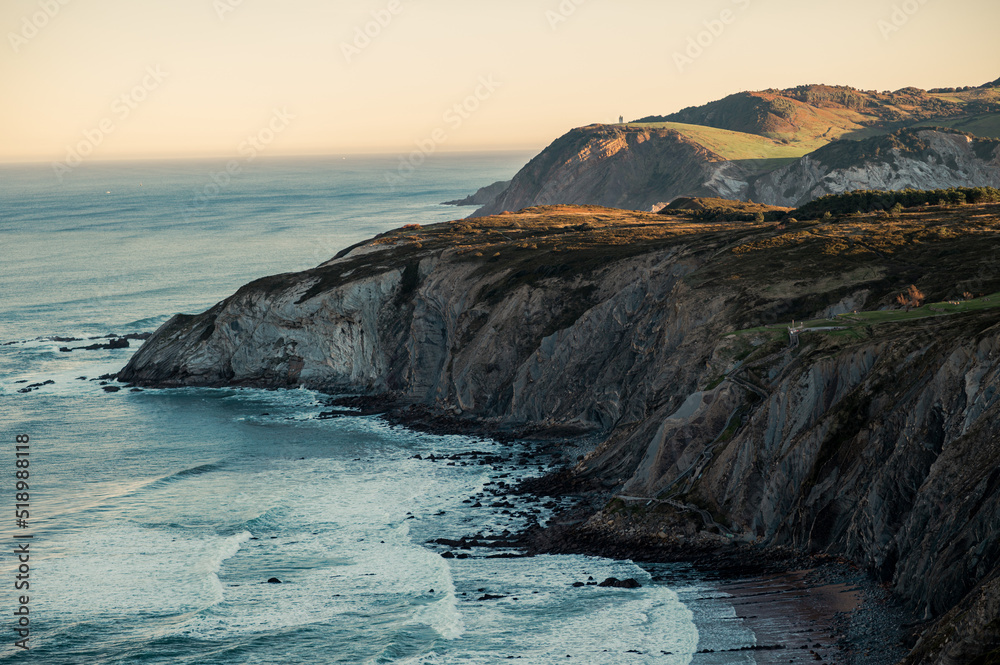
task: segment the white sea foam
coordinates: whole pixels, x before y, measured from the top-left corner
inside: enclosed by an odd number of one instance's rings
[[[575,662],[596,662],[609,665],[632,663],[686,665],[697,648],[699,637],[690,612],[670,588],[651,585],[649,576],[633,564],[573,556],[545,556],[518,560],[462,560],[452,564],[459,594],[465,593],[460,604],[469,637],[435,648],[435,654],[413,661],[427,664],[494,663],[510,654],[528,663],[552,663],[571,655]],[[572,584],[593,577],[598,581],[610,576],[639,578],[645,587],[633,590],[593,587],[574,588]],[[479,601],[480,589],[503,598]]]
[[[133,523],[106,524],[101,528],[49,538],[44,545],[60,551],[61,555],[39,561],[37,567],[39,600],[45,611],[70,619],[78,619],[135,614],[164,615],[202,609],[222,601],[222,589],[217,576],[223,562],[237,553],[241,545],[250,538],[249,532],[227,537],[206,533],[194,534],[180,529],[144,527]]]

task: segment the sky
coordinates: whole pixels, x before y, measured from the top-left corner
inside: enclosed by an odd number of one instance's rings
[[[4,0],[0,5],[0,161],[157,158],[235,156],[251,150],[274,155],[390,153],[419,149],[441,151],[540,150],[573,127],[667,113],[743,91],[821,83],[879,90],[977,85],[1000,78],[996,28],[1000,21],[1000,3],[990,0],[468,0]]]

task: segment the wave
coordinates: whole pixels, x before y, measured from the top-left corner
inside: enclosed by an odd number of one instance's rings
[[[421,548],[426,554],[425,561],[429,568],[428,583],[435,583],[435,589],[443,592],[443,597],[419,608],[414,616],[413,622],[427,625],[436,631],[443,639],[451,641],[459,639],[465,631],[465,625],[460,611],[456,587],[449,563],[437,554]],[[401,538],[409,539],[409,525],[405,522],[396,529]]]
[[[79,497],[75,497],[72,505],[61,510],[57,506],[50,510],[46,518],[53,519],[73,515],[114,509],[114,504],[124,499],[133,499],[144,494],[186,479],[218,471],[225,467],[220,461],[216,463],[204,464],[156,477],[136,480],[129,483],[116,482],[110,486],[118,491],[109,491],[103,495],[88,502],[80,502]]]
[[[242,544],[247,542],[252,538],[252,534],[247,530],[226,538],[221,542],[217,551],[205,559],[201,560],[195,567],[195,571],[208,575],[211,584],[215,592],[215,599],[212,605],[216,605],[224,600],[224,590],[218,575],[222,567],[223,562],[235,556],[241,548]]]

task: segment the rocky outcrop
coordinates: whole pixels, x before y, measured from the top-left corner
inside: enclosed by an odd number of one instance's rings
[[[746,192],[748,172],[736,162],[728,161],[676,130],[625,126],[595,125],[573,130],[553,143],[518,172],[506,190],[472,216],[478,217],[540,205],[563,204],[590,204],[646,211],[682,195],[741,198]]]
[[[506,181],[499,181],[487,186],[481,188],[473,194],[462,199],[444,202],[443,205],[466,206],[482,206],[494,201],[510,184],[510,180]]]
[[[118,378],[143,386],[214,386],[307,387],[338,392],[391,393],[399,402],[535,435],[570,436],[592,449],[572,472],[584,484],[697,511],[708,530],[721,528],[745,541],[850,558],[889,584],[926,626],[910,660],[920,664],[970,662],[998,648],[1000,549],[1000,309],[985,301],[961,314],[865,325],[844,318],[843,329],[789,334],[787,327],[765,324],[829,314],[846,302],[885,308],[912,281],[932,299],[955,299],[954,291],[1000,292],[1000,279],[988,250],[1000,239],[999,206],[970,206],[967,214],[941,219],[922,209],[896,219],[890,238],[879,219],[781,226],[747,222],[700,223],[687,218],[595,208],[556,207],[384,234],[312,270],[255,281],[202,315],[173,317],[138,351]]]
[[[835,142],[788,165],[755,179],[747,190],[747,195],[753,200],[770,204],[796,207],[826,194],[838,194],[855,190],[899,190],[910,188],[923,190],[946,189],[953,187],[1000,186],[1000,141],[992,139],[979,139],[963,133],[943,130],[906,130],[889,136],[873,138],[858,142]]]
[[[679,197],[718,197],[788,207],[798,207],[820,196],[856,190],[947,189],[953,187],[1000,186],[1000,139],[982,139],[957,131],[941,129],[909,129],[860,141],[836,141],[773,171],[758,175],[751,165],[725,159],[676,130],[620,126],[593,126],[574,130],[548,147],[517,174],[509,186],[472,216],[485,216],[539,205],[562,204],[592,204],[643,210],[657,209]]]

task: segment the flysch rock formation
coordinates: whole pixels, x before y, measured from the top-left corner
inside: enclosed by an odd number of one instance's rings
[[[838,140],[772,171],[758,174],[759,162],[729,161],[678,130],[630,125],[619,126],[597,125],[574,130],[554,142],[521,170],[503,192],[472,215],[484,216],[541,205],[566,204],[593,204],[640,210],[656,209],[679,197],[704,196],[796,207],[824,195],[860,189],[895,190],[909,188],[929,190],[961,186],[1000,186],[1000,142],[946,129],[908,129],[859,141]]]
[[[797,207],[821,196],[857,190],[900,190],[908,188],[927,190],[974,186],[1000,187],[1000,140],[980,139],[963,133],[943,130],[907,130],[885,137],[878,137],[857,142],[835,142],[788,165],[755,179],[747,190],[747,196],[753,200],[773,205]]]
[[[675,130],[611,125],[595,125],[573,130],[554,142],[516,174],[509,186],[492,201],[475,212],[472,216],[479,217],[541,205],[564,204],[589,204],[647,211],[680,195],[742,199],[748,186],[749,171],[735,162],[729,161]]]
[[[392,232],[350,249],[315,269],[257,280],[201,315],[176,315],[161,327],[118,375],[123,382],[146,386],[249,386],[392,395],[399,405],[414,404],[494,427],[567,437],[591,450],[572,473],[609,493],[666,499],[679,506],[695,506],[740,541],[847,557],[887,583],[924,625],[907,663],[951,665],[996,657],[1000,646],[1000,404],[1000,308],[990,304],[926,318],[865,323],[841,316],[826,329],[789,334],[787,322],[832,314],[846,302],[853,308],[892,313],[896,295],[913,282],[933,301],[1000,291],[1000,205],[907,211],[888,228],[877,216],[806,223],[700,222],[684,217],[586,207],[543,207],[510,214]]]

